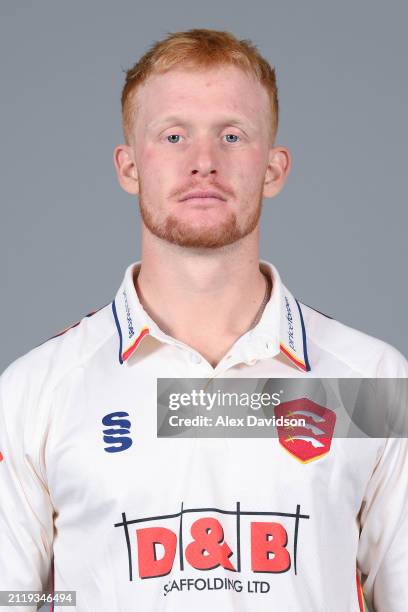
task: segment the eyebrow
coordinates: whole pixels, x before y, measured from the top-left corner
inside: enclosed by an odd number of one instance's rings
[[[188,121],[177,115],[170,115],[158,119],[151,122],[146,126],[149,131],[157,127],[167,123],[174,123],[182,125],[187,125]],[[255,129],[254,124],[248,119],[242,119],[236,116],[229,116],[218,121],[214,124],[218,127],[225,125],[234,125],[238,127],[249,127]]]

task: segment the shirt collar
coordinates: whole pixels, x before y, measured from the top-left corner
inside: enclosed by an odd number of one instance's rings
[[[299,370],[306,372],[311,370],[308,358],[305,326],[300,305],[283,283],[275,266],[265,260],[260,260],[260,268],[271,276],[273,284],[271,297],[265,308],[262,316],[259,322],[253,329],[246,339],[250,342],[254,339],[261,338],[279,341],[279,351],[285,355]],[[143,340],[147,335],[151,335],[159,340],[167,342],[173,340],[163,332],[143,308],[139,300],[134,284],[134,273],[141,264],[141,260],[127,266],[122,282],[112,303],[112,309],[119,336],[119,360],[121,364],[127,361],[131,355],[135,353]],[[279,333],[277,339],[277,329]]]

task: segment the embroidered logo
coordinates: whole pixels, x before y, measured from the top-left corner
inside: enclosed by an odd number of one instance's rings
[[[123,412],[119,411],[119,412],[110,413],[104,416],[102,420],[103,425],[109,428],[103,430],[103,441],[110,446],[103,447],[105,451],[111,453],[123,451],[129,448],[132,444],[132,438],[126,434],[130,434],[131,423],[129,419],[122,418],[130,416],[127,412]]]
[[[285,417],[303,419],[305,425],[296,427],[290,425],[277,426],[279,441],[282,446],[293,456],[301,462],[306,463],[319,458],[327,454],[330,450],[336,419],[336,414],[331,410],[319,405],[312,401],[306,398],[301,398],[282,403],[274,408],[276,417]]]

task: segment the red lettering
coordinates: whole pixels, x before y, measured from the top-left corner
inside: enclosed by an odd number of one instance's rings
[[[139,569],[139,577],[144,578],[157,577],[166,575],[171,571],[176,550],[177,538],[176,534],[169,529],[161,527],[147,528],[136,530],[137,538]],[[161,544],[164,548],[164,556],[160,559],[156,558],[156,544]]]
[[[194,522],[191,528],[191,534],[195,540],[186,547],[185,553],[185,557],[192,567],[203,570],[213,569],[221,565],[223,568],[235,571],[234,567],[229,560],[232,552],[227,543],[223,542],[224,536],[223,529],[219,521],[213,518],[207,517],[198,520]]]
[[[278,573],[287,571],[290,568],[291,562],[289,553],[286,547],[288,539],[286,530],[281,524],[272,522],[251,522],[251,567],[253,572],[271,572]],[[274,556],[270,557],[271,552]]]

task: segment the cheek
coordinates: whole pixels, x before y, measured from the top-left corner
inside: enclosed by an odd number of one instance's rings
[[[258,193],[261,185],[263,183],[264,177],[265,154],[259,151],[255,151],[245,157],[236,169],[235,175],[237,183],[242,191],[248,195]]]
[[[136,156],[138,170],[141,177],[141,181],[145,190],[149,193],[158,193],[161,189],[163,181],[163,175],[165,171],[166,165],[154,149],[148,146],[144,146],[137,151],[137,158]]]
[[[150,169],[155,167],[159,162],[158,156],[156,151],[151,147],[145,145],[137,149],[136,153],[136,157],[138,168],[147,173]]]
[[[155,184],[161,180],[163,176],[170,176],[176,174],[177,170],[176,162],[177,162],[169,152],[161,150],[147,144],[138,151],[137,160],[137,164],[139,169],[143,175]]]
[[[175,170],[169,167],[171,166],[161,159],[158,159],[157,155],[150,153],[143,158],[143,163],[139,166],[139,170],[141,181],[141,187],[145,203],[157,211],[164,210],[167,206],[168,199],[174,196],[175,187],[180,184],[180,179]]]

